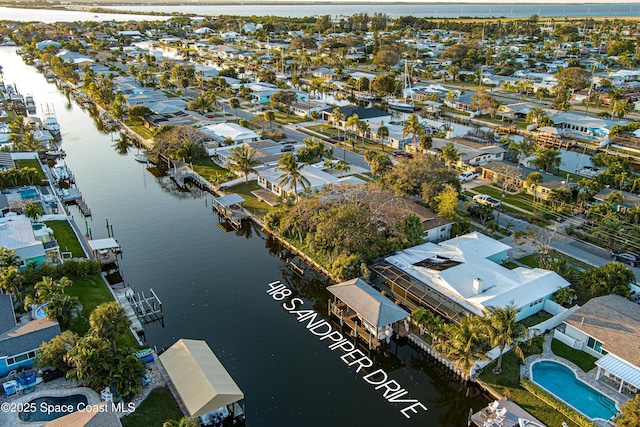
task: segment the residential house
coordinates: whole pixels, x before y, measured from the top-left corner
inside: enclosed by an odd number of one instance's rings
[[[205,122],[209,122],[207,118],[195,112],[191,111],[178,110],[173,112],[166,112],[158,114],[148,115],[143,117],[144,126],[150,129],[160,126],[166,125],[185,126],[190,126]]]
[[[346,122],[352,115],[357,115],[359,119],[371,124],[383,122],[384,124],[388,124],[391,120],[392,116],[390,113],[374,108],[366,108],[351,104],[349,105],[339,107],[340,112],[344,116],[344,120],[340,124],[343,129]],[[332,121],[333,109],[328,109],[323,112],[323,119],[330,121]]]
[[[201,127],[199,130],[210,137],[220,145],[226,145],[230,142],[230,145],[238,145],[260,140],[260,135],[249,129],[234,123],[218,123],[216,124],[212,124]]]
[[[456,165],[460,166],[462,165],[477,166],[484,165],[494,161],[503,161],[506,151],[501,145],[495,144],[483,144],[474,142],[460,138],[449,139],[437,138],[432,138],[432,147],[429,151],[437,155],[445,145],[452,144],[459,154],[460,158]]]
[[[636,194],[625,191],[618,190],[610,188],[603,188],[600,192],[593,196],[596,204],[600,203],[604,203],[607,199],[612,193],[620,193],[622,196],[622,202],[617,205],[617,211],[625,210],[629,210],[640,207],[640,196]]]
[[[50,46],[54,46],[55,48],[60,49],[63,45],[59,42],[51,40],[45,40],[40,42],[36,43],[36,48],[39,50],[43,50]]]
[[[330,106],[324,103],[319,101],[309,100],[303,101],[297,101],[291,104],[289,109],[290,113],[296,116],[303,117],[309,117],[312,111],[316,111],[321,116],[322,111],[324,111],[330,108]]]
[[[387,127],[389,133],[388,137],[381,141],[377,136],[378,131],[381,126],[380,123],[370,123],[369,126],[370,131],[369,133],[369,137],[386,145],[394,149],[404,150],[407,145],[411,143],[412,138],[412,134],[405,134],[403,126],[391,124],[382,125]],[[409,151],[415,151],[414,149]]]
[[[555,332],[554,336],[575,349],[583,351],[597,358],[596,364],[597,368],[596,379],[614,387],[621,393],[632,396],[640,392],[640,348],[637,343],[640,335],[640,305],[618,295],[608,295],[591,299],[564,321],[565,329],[564,333]]]
[[[532,269],[520,267],[511,270],[499,264],[507,260],[507,252],[512,248],[477,231],[436,244],[429,242],[400,251],[369,267],[377,283],[391,292],[398,301],[413,310],[422,306],[430,309],[456,323],[466,314],[481,315],[490,307],[504,307],[513,304],[517,311],[516,320],[522,320],[542,310],[546,299],[551,299],[555,291],[571,285],[555,272],[537,268]]]
[[[25,269],[29,263],[33,263],[39,265],[45,263],[45,248],[42,241],[36,239],[31,221],[23,216],[9,216],[2,219],[0,223],[0,247],[5,247],[9,249],[13,249],[21,262],[20,271]],[[15,197],[22,198],[18,193]],[[8,194],[7,198],[13,196]]]
[[[324,163],[320,163],[315,165],[306,165],[300,170],[300,174],[309,181],[309,185],[305,188],[309,191],[313,191],[327,186],[346,183],[353,184],[364,184],[365,182],[358,178],[351,176],[338,178],[322,170]],[[305,189],[299,184],[295,189],[290,183],[284,184],[281,182],[282,172],[276,171],[276,167],[261,170],[258,179],[258,184],[262,187],[281,197],[285,197],[289,195],[304,193]]]
[[[539,172],[543,178],[538,184],[535,189],[530,188],[526,188],[527,192],[541,198],[546,199],[553,190],[561,188],[571,190],[576,187],[577,183],[562,177],[539,171],[531,168],[502,161],[491,161],[490,163],[481,166],[482,172],[481,174],[482,178],[495,182],[502,183],[504,187],[513,190],[518,190],[525,187],[524,183],[529,175],[534,172]]]
[[[0,377],[5,377],[10,371],[29,368],[33,366],[37,360],[37,353],[42,343],[50,340],[61,333],[57,320],[39,319],[17,323],[11,295],[1,294],[0,299]]]

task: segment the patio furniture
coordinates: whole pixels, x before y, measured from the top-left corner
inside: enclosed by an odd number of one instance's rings
[[[6,397],[9,397],[17,395],[21,389],[19,383],[15,380],[11,380],[4,383],[3,384],[4,393]]]

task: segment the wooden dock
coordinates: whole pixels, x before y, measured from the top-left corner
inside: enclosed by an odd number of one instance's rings
[[[79,208],[80,211],[83,216],[88,218],[92,216],[91,210],[86,203],[83,198],[80,198],[75,200],[75,202]]]

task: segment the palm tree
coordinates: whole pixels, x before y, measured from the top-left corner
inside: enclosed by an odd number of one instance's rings
[[[382,150],[384,153],[385,149],[385,143],[384,143],[389,136],[389,129],[388,127],[381,124],[378,128],[376,134],[376,138],[380,141]]]
[[[299,199],[298,190],[298,185],[301,185],[305,191],[309,187],[310,182],[301,172],[302,169],[296,161],[295,157],[291,153],[287,153],[279,159],[278,164],[275,170],[279,172],[282,172],[277,181],[280,186],[285,186],[289,185],[293,190],[297,202]]]
[[[36,179],[40,177],[39,171],[35,168],[31,167],[24,167],[18,170],[18,172],[21,179],[27,181],[29,185],[33,185]]]
[[[0,249],[0,267],[19,267],[21,264],[20,258],[16,254],[14,249],[10,249],[6,247],[2,246]]]
[[[314,125],[317,125],[317,120],[319,119],[320,115],[320,113],[316,110],[312,110],[309,114],[310,118],[314,121]]]
[[[446,166],[450,168],[452,164],[458,162],[460,158],[460,154],[456,148],[455,148],[454,144],[450,142],[443,146],[440,152],[440,155],[445,162]]]
[[[354,132],[357,128],[359,120],[358,114],[354,114],[348,118],[345,125],[345,128]],[[353,141],[352,144],[353,146]]]
[[[610,108],[612,120],[615,116],[620,119],[625,118],[623,117],[633,110],[633,105],[626,100],[615,100],[610,104]]]
[[[37,220],[44,212],[43,208],[40,202],[35,202],[32,200],[27,200],[23,208],[23,212],[26,217],[32,220]]]
[[[403,133],[403,138],[408,135],[412,135],[411,141],[414,146],[418,137],[422,136],[425,132],[424,128],[420,125],[419,118],[415,114],[411,114],[408,118],[404,123],[402,135]]]
[[[514,354],[524,362],[524,354],[518,343],[531,339],[528,329],[520,323],[517,323],[516,319],[518,311],[513,304],[506,307],[496,307],[489,309],[482,318],[482,327],[487,335],[492,347],[498,347],[499,351],[499,355],[496,366],[493,371],[497,374],[501,373],[502,356],[505,348],[510,347]]]
[[[541,173],[539,172],[531,172],[527,177],[525,181],[525,185],[528,188],[533,190],[534,200],[533,198],[535,204],[535,200],[536,201],[537,189],[538,184],[543,181],[543,177]]]
[[[344,176],[344,173],[350,171],[351,168],[349,164],[341,160],[334,163],[333,162],[332,168],[335,170],[340,172],[340,177]]]
[[[195,419],[186,417],[182,417],[179,421],[173,420],[168,420],[163,423],[162,427],[199,427],[200,423]]]
[[[554,173],[560,165],[561,161],[560,155],[560,151],[552,149],[542,149],[537,152],[537,158],[533,162],[537,168],[544,170],[545,172]]]
[[[478,316],[466,316],[461,318],[460,323],[446,325],[444,333],[445,339],[439,339],[435,344],[435,348],[440,351],[443,351],[450,360],[455,363],[456,367],[468,373],[478,360],[482,360],[486,359],[481,344],[483,336],[483,329]]]
[[[532,153],[533,149],[531,143],[524,140],[517,142],[511,139],[510,138],[507,148],[510,151],[515,155],[519,164],[526,157]]]
[[[78,314],[81,308],[81,304],[77,298],[64,294],[64,289],[72,284],[71,280],[65,277],[55,281],[50,277],[43,277],[42,280],[34,285],[35,296],[27,295],[24,301],[24,306],[27,310],[31,304],[42,304],[47,303],[47,311],[46,309],[47,318],[51,319],[56,318],[60,324],[61,329],[66,329],[74,316]]]
[[[9,266],[3,268],[0,272],[0,289],[6,294],[14,295],[18,295],[22,286],[22,276],[19,271],[17,267],[13,266]]]
[[[359,119],[356,125],[357,132],[361,135],[362,139],[362,146],[364,149],[365,140],[365,136],[370,130],[368,122]]]
[[[344,114],[342,113],[338,107],[335,107],[331,114],[332,116],[332,121],[338,132],[338,140],[340,140],[340,124],[345,118]]]
[[[254,171],[256,166],[261,163],[253,158],[257,151],[246,144],[238,146],[234,147],[230,150],[230,155],[228,159],[228,165],[230,170],[237,173],[242,173],[245,178],[245,183],[248,182],[248,174]]]
[[[264,120],[268,122],[269,124],[269,130],[273,129],[272,128],[272,124],[275,119],[275,115],[274,111],[270,110],[268,111],[266,111],[263,116]]]
[[[240,102],[238,98],[233,98],[229,100],[229,104],[230,108],[233,108],[235,112],[235,115],[236,119],[238,118],[237,113],[237,108],[239,108],[240,104]]]
[[[101,337],[106,339],[111,343],[114,353],[117,351],[116,339],[128,332],[131,323],[126,314],[123,307],[116,301],[110,302],[101,304],[94,309],[90,314],[89,323],[91,328],[91,332]]]

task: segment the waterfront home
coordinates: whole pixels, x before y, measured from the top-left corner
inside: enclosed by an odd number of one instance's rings
[[[315,111],[321,115],[321,112],[330,108],[330,106],[322,102],[313,100],[306,100],[302,101],[296,101],[291,104],[289,108],[290,113],[296,116],[301,117],[309,117],[312,111]]]
[[[24,270],[28,264],[33,263],[39,265],[45,263],[45,248],[42,241],[36,239],[31,221],[23,216],[12,215],[0,219],[0,246],[13,249],[19,258],[21,263],[20,270]]]
[[[204,426],[214,424],[214,420],[218,420],[219,426],[225,419],[234,425],[244,425],[244,406],[242,402],[244,394],[204,340],[179,339],[175,344],[159,355],[159,359],[171,382],[170,389],[178,402],[182,402],[186,411],[186,415],[191,418],[200,418]]]
[[[159,114],[147,115],[143,117],[144,126],[150,129],[164,125],[189,126],[205,122],[209,122],[209,119],[195,112],[181,110],[174,104],[157,103],[152,105],[161,110],[168,110],[172,112],[166,112]]]
[[[435,154],[439,154],[445,145],[452,144],[457,151],[460,157],[456,165],[459,166],[465,165],[476,166],[487,164],[493,161],[500,161],[504,159],[504,155],[506,151],[501,145],[495,144],[483,144],[460,138],[451,139],[433,138],[432,142],[432,146],[429,151]]]
[[[211,138],[218,143],[218,146],[229,145],[238,145],[260,140],[261,139],[258,134],[251,130],[235,123],[218,123],[202,126],[199,130]]]
[[[537,268],[532,269],[520,267],[511,270],[501,265],[507,258],[507,251],[512,248],[477,231],[436,244],[429,242],[400,251],[369,267],[376,282],[389,289],[400,302],[413,310],[421,306],[428,308],[448,319],[457,322],[464,314],[481,315],[490,307],[504,307],[512,303],[518,311],[517,320],[522,320],[542,310],[547,299],[551,299],[555,291],[571,285],[555,272]]]
[[[324,163],[320,163],[315,165],[307,165],[300,169],[300,174],[310,182],[306,187],[306,191],[313,191],[331,185],[346,184],[344,183],[355,184],[364,184],[364,181],[354,176],[350,176],[338,178],[322,170]],[[276,167],[259,170],[258,183],[261,187],[266,189],[278,196],[285,197],[288,195],[293,195],[303,193],[305,189],[301,184],[295,188],[289,183],[284,184],[280,181],[283,175],[282,172],[276,171]]]
[[[344,118],[340,123],[340,127],[344,129],[345,124],[352,115],[357,115],[359,119],[370,124],[378,124],[382,122],[387,125],[391,121],[392,117],[391,113],[386,112],[375,108],[370,108],[360,107],[352,104],[344,106],[338,107]],[[331,107],[330,109],[323,111],[323,119],[327,120],[333,123],[333,110]]]
[[[48,341],[61,333],[58,321],[42,318],[29,321],[25,318],[18,323],[11,296],[3,294],[0,298],[0,377],[4,377],[11,371],[23,368],[31,368],[37,360],[37,353],[42,343]]]
[[[616,204],[616,211],[626,210],[630,210],[635,208],[640,207],[640,196],[636,194],[628,192],[604,187],[600,192],[593,196],[596,204],[600,203],[604,203],[609,197],[613,193],[620,193],[622,197],[622,202]]]
[[[565,177],[558,176],[520,165],[517,165],[503,161],[491,161],[490,163],[481,166],[482,171],[481,174],[482,178],[489,180],[495,183],[501,183],[506,189],[517,190],[524,188],[530,194],[546,199],[553,190],[563,188],[569,191],[576,187],[577,183]],[[534,188],[529,188],[524,185],[527,177],[534,172],[539,172],[543,178]]]
[[[409,134],[405,134],[403,126],[391,124],[369,123],[369,137],[378,142],[381,142],[385,145],[395,149],[404,150],[407,145],[411,142],[412,136]],[[385,126],[388,131],[388,136],[381,141],[377,136],[378,131],[381,126]]]
[[[619,120],[615,121],[605,119],[598,117],[586,116],[581,114],[559,111],[554,111],[549,116],[553,121],[554,127],[558,129],[574,131],[587,135],[591,135],[599,138],[603,138],[607,136],[612,125],[617,124],[625,124],[629,122],[625,120],[623,121]]]
[[[280,158],[286,153],[282,151],[282,144],[269,139],[245,143],[245,144],[257,151],[252,158],[264,165],[271,166],[275,166]],[[226,168],[228,164],[228,160],[236,146],[227,146],[217,147],[209,150],[211,155],[216,163]]]
[[[603,382],[621,393],[632,396],[640,392],[640,350],[637,339],[640,334],[640,305],[619,295],[609,295],[591,299],[578,310],[565,320],[565,332],[554,331],[554,337],[575,349],[583,351],[597,358],[596,364],[598,368],[596,379]]]

